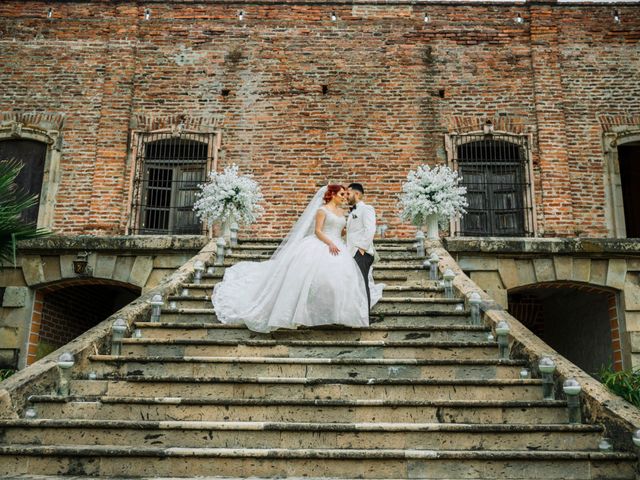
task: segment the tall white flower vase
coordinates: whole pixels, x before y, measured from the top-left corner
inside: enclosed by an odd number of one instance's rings
[[[427,237],[426,235],[427,240],[438,240],[440,239],[439,235],[438,216],[437,214],[431,214],[426,217],[426,221],[425,225],[427,232]]]

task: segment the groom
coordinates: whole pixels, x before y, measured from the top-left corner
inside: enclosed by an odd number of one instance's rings
[[[352,183],[348,186],[347,193],[347,199],[351,207],[346,226],[347,246],[351,255],[353,256],[364,278],[369,308],[371,303],[370,298],[369,275],[369,271],[373,263],[375,252],[373,244],[373,240],[376,229],[376,216],[374,208],[368,205],[363,202],[364,192],[363,186],[359,183]]]

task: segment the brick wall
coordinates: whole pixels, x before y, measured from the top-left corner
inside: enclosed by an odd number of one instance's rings
[[[444,135],[452,130],[451,118],[499,119],[533,136],[532,154],[539,233],[549,236],[583,234],[606,237],[604,166],[599,115],[637,115],[640,110],[640,10],[637,5],[618,5],[622,23],[613,22],[613,7],[605,5],[408,4],[356,5],[277,3],[227,5],[214,2],[44,2],[11,0],[0,3],[0,111],[45,111],[65,115],[61,184],[56,201],[55,229],[68,234],[122,232],[127,222],[131,164],[127,157],[130,122],[135,115],[160,116],[223,117],[223,165],[234,162],[254,174],[264,187],[268,203],[265,216],[252,233],[264,236],[281,236],[318,186],[329,181],[362,181],[370,192],[369,200],[392,227],[389,236],[410,234],[411,228],[401,225],[396,214],[396,196],[408,170],[423,162],[446,162]],[[144,8],[151,8],[151,20],[144,21]],[[53,19],[46,19],[47,8],[53,7]],[[240,9],[246,14],[242,22],[236,17]],[[432,22],[422,21],[427,8]],[[520,13],[523,24],[512,21]]]

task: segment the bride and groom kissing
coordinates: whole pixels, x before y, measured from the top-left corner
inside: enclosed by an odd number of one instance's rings
[[[218,320],[223,323],[245,325],[251,330],[264,333],[281,328],[296,328],[300,326],[341,325],[356,327],[368,327],[370,309],[382,296],[383,284],[374,284],[372,270],[375,253],[373,242],[376,229],[375,209],[364,202],[364,187],[358,183],[352,183],[346,188],[338,183],[322,187],[314,196],[290,231],[269,260],[262,262],[240,262],[226,269],[223,280],[215,286],[212,301]]]

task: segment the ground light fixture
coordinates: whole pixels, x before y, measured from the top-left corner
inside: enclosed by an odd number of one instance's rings
[[[151,316],[150,320],[152,323],[156,323],[160,321],[161,311],[164,302],[161,294],[155,294],[149,302],[152,307],[151,312]]]
[[[112,326],[112,333],[111,356],[119,356],[121,353],[122,340],[127,329],[127,324],[125,320],[121,318],[115,320]]]
[[[556,366],[555,362],[549,357],[545,357],[547,356],[541,358],[538,364],[538,368],[541,373],[543,385],[543,398],[546,400],[554,400],[554,388],[553,373],[555,372]]]
[[[453,285],[453,281],[455,277],[455,273],[448,267],[443,274],[444,292],[445,298],[449,299],[453,299],[454,297]]]
[[[195,284],[200,285],[201,284],[203,272],[205,271],[205,265],[203,261],[201,260],[196,260],[194,263],[194,282]]]
[[[58,357],[57,364],[59,373],[59,377],[58,394],[61,396],[68,396],[70,393],[70,380],[71,370],[75,363],[74,356],[69,352],[64,352]]]
[[[581,409],[580,404],[580,393],[582,388],[576,379],[571,377],[564,381],[563,386],[563,390],[567,398],[567,404],[569,416],[569,423],[577,424],[582,423]]]
[[[428,261],[430,265],[429,275],[429,279],[436,281],[439,279],[439,270],[438,266],[440,259],[436,252],[432,252],[429,257]]]
[[[509,345],[508,336],[510,331],[510,327],[506,321],[502,320],[496,325],[495,330],[497,338],[499,350],[499,357],[502,359],[507,359],[509,356]]]

